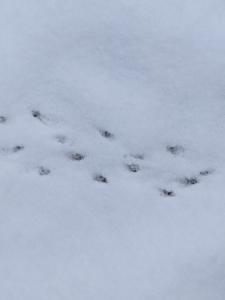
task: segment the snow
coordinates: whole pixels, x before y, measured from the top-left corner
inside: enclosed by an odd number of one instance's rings
[[[225,238],[224,131],[225,127],[224,100],[225,3],[221,0],[148,1],[58,0],[21,1],[9,0],[0,2],[0,87],[0,197],[1,201],[0,218],[0,263],[0,293],[3,300],[73,300],[116,300],[224,300],[225,294]],[[98,181],[100,174],[107,180]]]

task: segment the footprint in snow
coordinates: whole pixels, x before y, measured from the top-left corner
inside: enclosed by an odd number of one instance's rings
[[[199,182],[197,178],[195,177],[187,178],[189,177],[185,177],[180,180],[180,181],[183,185],[188,186],[194,185],[198,183]]]
[[[167,148],[166,148],[168,152],[169,152],[174,155],[177,155],[185,151],[185,149],[181,146],[167,146]]]
[[[65,143],[67,139],[66,136],[60,135],[56,137],[57,142],[62,143],[60,144],[64,144]]]
[[[33,117],[38,118],[42,117],[41,116],[40,112],[35,110],[33,110],[32,113]]]
[[[11,149],[1,148],[0,151],[1,153],[7,155],[5,154],[15,153],[20,151],[24,149],[24,147],[22,146],[15,146],[15,147]]]
[[[212,174],[213,172],[213,170],[209,169],[210,170],[206,170],[199,172],[199,175],[198,176],[190,177],[191,178],[185,177],[180,180],[180,181],[183,185],[188,186],[194,185],[198,183],[199,183],[198,177],[203,176],[207,176]]]
[[[15,146],[13,149],[13,151],[14,153],[20,151],[24,149],[24,147],[22,146]]]
[[[3,116],[0,116],[0,123],[6,123],[7,119]]]
[[[38,119],[42,122],[46,124],[47,124],[48,120],[49,122],[48,118],[43,115],[38,111],[37,110],[33,110],[32,113],[33,117]]]
[[[207,176],[212,174],[213,172],[213,170],[206,170],[202,171],[198,174],[201,176]]]
[[[69,159],[73,161],[76,161],[74,160],[79,161],[80,161],[84,159],[85,157],[85,156],[79,153],[73,152],[72,152],[68,154]]]
[[[45,168],[41,166],[42,167],[39,167],[38,171],[39,175],[43,176],[44,175],[48,175],[50,172],[50,170]]]
[[[107,183],[107,181],[106,177],[105,177],[100,174],[95,174],[94,176],[94,180],[99,182],[106,183]]]
[[[102,136],[109,139],[114,137],[114,135],[108,131],[102,130],[100,130]]]
[[[127,167],[129,170],[129,171],[134,172],[138,172],[140,169],[138,164],[128,164]]]
[[[171,197],[175,196],[175,194],[172,190],[160,189],[161,195],[164,196]]]

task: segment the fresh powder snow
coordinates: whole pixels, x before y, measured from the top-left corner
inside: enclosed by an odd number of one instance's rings
[[[0,299],[5,300],[225,300],[225,295],[225,54],[225,2],[221,0],[116,0],[112,1],[96,0],[9,0],[0,2],[0,199]]]

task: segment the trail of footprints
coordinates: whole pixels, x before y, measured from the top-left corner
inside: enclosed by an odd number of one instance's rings
[[[213,170],[206,170],[199,172],[199,174],[193,177],[184,177],[177,180],[184,186],[190,186],[199,183],[199,178],[203,176],[207,176],[213,173]],[[182,146],[176,145],[174,146],[166,146],[166,150],[175,156],[181,154],[186,150]],[[71,161],[80,161],[85,159],[85,156],[79,153],[71,151],[72,152],[67,153],[68,157]],[[136,173],[140,171],[140,167],[138,163],[134,163],[130,164],[126,164],[127,170],[133,173]],[[33,117],[44,123],[49,119],[36,110],[33,110],[32,113]],[[162,196],[170,197],[174,197],[175,195],[174,191],[162,188],[159,188],[159,191]],[[93,180],[103,183],[109,183],[106,177],[99,173],[93,175]],[[37,168],[39,175],[43,176],[48,175],[52,172],[50,170],[42,166]],[[3,148],[2,151],[15,153],[24,150],[24,148],[22,145],[18,145],[12,148],[14,149],[7,150]],[[114,135],[108,131],[104,130],[100,130],[100,134],[107,139],[113,139]],[[64,144],[67,140],[66,136],[60,135],[56,137],[57,142]],[[144,156],[140,154],[134,155],[128,155],[128,156],[138,160],[144,160]],[[3,116],[0,116],[0,124],[7,123],[7,118]]]

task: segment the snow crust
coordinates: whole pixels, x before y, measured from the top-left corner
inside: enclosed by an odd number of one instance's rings
[[[3,300],[75,300],[225,300],[225,187],[224,183],[225,167],[225,92],[224,88],[225,68],[225,3],[221,0],[150,0],[116,0],[112,1],[94,0],[19,0],[0,1],[0,139],[0,260],[0,295]],[[100,175],[107,179],[98,181]]]

